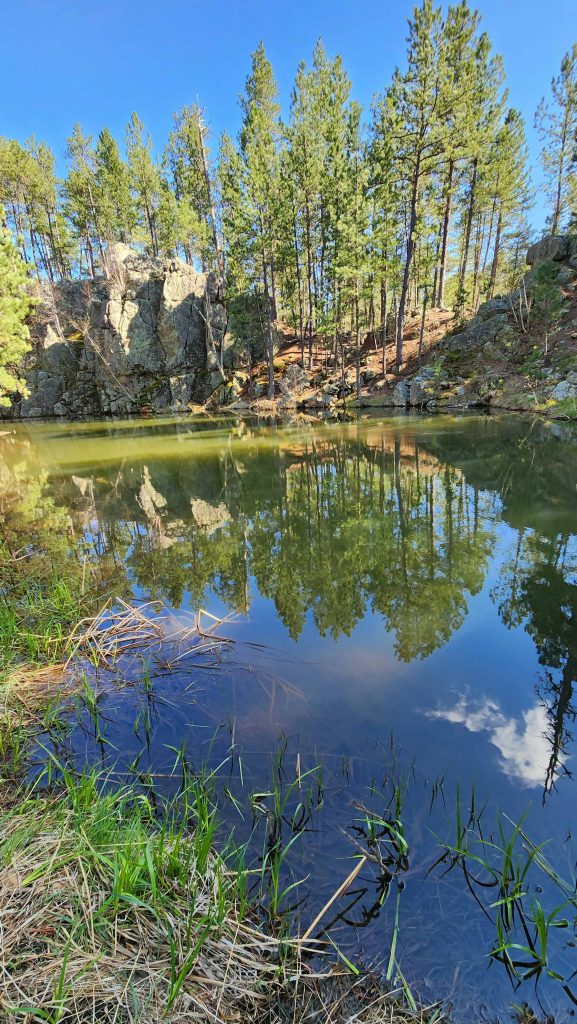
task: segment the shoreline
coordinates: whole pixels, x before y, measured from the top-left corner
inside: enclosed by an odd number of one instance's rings
[[[284,910],[269,919],[262,888],[249,892],[248,880],[254,873],[220,820],[209,773],[186,777],[176,797],[158,803],[139,782],[125,784],[87,764],[76,770],[49,750],[41,773],[33,782],[29,778],[31,752],[38,736],[56,737],[72,720],[74,701],[98,722],[98,710],[83,670],[71,661],[83,652],[95,660],[109,657],[111,636],[121,645],[144,634],[141,611],[128,606],[106,629],[100,616],[75,628],[58,647],[59,662],[5,664],[0,681],[0,768],[3,784],[0,805],[0,905],[4,934],[4,969],[0,969],[0,1004],[8,1013],[19,1012],[25,999],[28,1021],[130,1021],[137,1006],[137,1019],[152,1022],[164,1020],[252,1020],[257,1024],[279,1024],[326,1012],[335,1024],[353,1019],[360,1024],[380,1024],[384,1015],[394,1024],[424,1024],[446,1020],[439,1007],[420,1007],[406,986],[392,987],[372,970],[365,970],[338,956],[317,964],[318,939],[312,937],[323,911],[302,936],[291,936]],[[357,866],[334,896],[344,895],[363,862],[352,850]]]

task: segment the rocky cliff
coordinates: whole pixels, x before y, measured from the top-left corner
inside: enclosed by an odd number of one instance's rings
[[[254,398],[266,390],[265,364],[258,364],[251,388],[247,373],[232,373],[233,351],[223,299],[223,283],[213,274],[200,274],[179,259],[164,261],[141,256],[120,244],[110,253],[105,279],[71,282],[45,293],[34,326],[34,348],[25,371],[30,395],[14,403],[9,415],[27,417],[123,415],[141,412],[183,411],[213,396],[220,403],[233,403],[231,408],[261,410]],[[307,372],[290,361],[301,358],[290,338],[291,357],[274,360],[280,396],[273,406],[280,412],[295,406],[337,413],[344,405],[430,409],[486,407],[528,410],[564,418],[577,418],[577,236],[550,236],[531,246],[527,254],[528,269],[516,291],[483,303],[473,318],[446,331],[452,318],[446,310],[444,333],[426,345],[422,366],[412,354],[400,374],[382,374],[380,353],[365,346],[361,360],[361,399],[356,402],[356,369],[350,364],[343,373],[333,365]],[[443,311],[430,311],[433,318]]]
[[[140,256],[126,246],[116,245],[108,256],[106,277],[92,281],[72,281],[43,294],[32,331],[34,346],[25,372],[30,396],[14,402],[12,414],[21,417],[121,415],[146,410],[156,412],[185,410],[190,404],[204,402],[225,380],[224,368],[230,363],[232,353],[224,304],[222,282],[213,274],[201,274],[179,259],[161,260]]]

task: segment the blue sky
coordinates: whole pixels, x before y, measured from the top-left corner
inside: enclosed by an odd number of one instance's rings
[[[247,0],[169,0],[162,3],[149,0],[0,0],[1,56],[0,64],[1,134],[24,139],[31,134],[50,143],[61,159],[67,137],[74,122],[79,120],[86,131],[95,135],[105,124],[121,139],[130,113],[136,110],[161,150],[174,110],[199,98],[216,135],[225,129],[235,134],[239,123],[238,99],[249,68],[250,54],[261,38],[278,77],[282,103],[287,106],[298,60],[309,59],[316,40],[321,35],[331,56],[340,52],[353,83],[353,95],[366,107],[389,80],[393,67],[404,60],[407,19],[414,4],[408,0]],[[504,57],[511,102],[526,116],[531,155],[538,183],[538,141],[532,125],[534,110],[558,69],[562,55],[577,37],[577,0],[482,0],[477,4],[496,51]],[[537,227],[542,219],[542,202],[536,212]]]

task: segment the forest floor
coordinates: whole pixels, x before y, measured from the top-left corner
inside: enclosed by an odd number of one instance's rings
[[[275,378],[275,399],[268,399],[268,369],[264,361],[253,366],[252,384],[246,375],[238,374],[238,385],[231,395],[235,409],[285,413],[292,405],[305,410],[332,412],[351,406],[383,407],[404,406],[404,402],[395,400],[394,391],[397,384],[422,377],[437,378],[440,386],[427,388],[420,400],[409,404],[430,409],[489,408],[536,412],[552,418],[577,419],[577,291],[567,290],[562,318],[548,334],[537,324],[526,330],[511,313],[506,339],[498,344],[484,344],[481,332],[478,344],[466,347],[450,346],[451,336],[474,329],[477,319],[458,322],[450,309],[432,309],[426,313],[420,366],[419,361],[420,310],[407,317],[404,334],[403,364],[397,372],[394,362],[395,348],[392,339],[387,346],[387,372],[383,374],[383,353],[380,339],[368,334],[363,343],[360,358],[361,390],[358,398],[356,388],[356,356],[350,338],[345,340],[346,358],[344,367],[334,365],[331,352],[322,339],[313,337],[311,346],[305,350],[305,367],[298,391],[289,396],[282,380],[292,364],[303,366],[299,339],[285,325],[277,324],[278,350],[274,360]],[[555,390],[564,381],[564,389]]]

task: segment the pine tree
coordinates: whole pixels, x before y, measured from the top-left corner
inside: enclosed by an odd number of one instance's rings
[[[58,209],[58,185],[54,170],[54,153],[43,143],[38,144],[31,138],[23,147],[15,140],[0,139],[0,202],[4,204],[6,220],[14,234],[24,261],[34,267],[38,277],[45,275],[51,280],[64,277],[70,270],[70,240],[63,226],[61,213]]]
[[[369,247],[373,276],[377,288],[380,308],[382,354],[382,371],[385,375],[388,368],[387,355],[388,327],[392,310],[399,287],[401,270],[400,253],[402,248],[401,199],[395,158],[394,141],[398,127],[395,108],[390,95],[375,100],[373,107],[368,154],[369,194],[371,201],[371,233]]]
[[[153,256],[158,256],[160,251],[157,218],[161,197],[162,185],[160,172],[152,157],[152,141],[150,136],[144,139],[144,126],[137,114],[133,113],[126,129],[126,144],[128,165],[140,229],[137,239],[143,243],[148,239],[149,247]]]
[[[487,297],[491,298],[495,293],[499,272],[502,248],[508,232],[513,228],[529,207],[531,200],[527,170],[527,152],[524,123],[520,112],[511,108],[507,113],[502,126],[493,145],[488,168],[489,176],[488,194],[492,202],[491,222],[494,227],[494,237],[491,260],[490,274],[487,287]],[[487,245],[487,254],[493,234],[490,230]]]
[[[183,107],[181,111],[173,116],[174,125],[165,152],[165,162],[169,171],[175,195],[180,204],[186,203],[191,215],[190,223],[194,226],[191,237],[185,248],[187,258],[191,259],[193,252],[199,256],[204,267],[216,267],[221,274],[224,270],[213,191],[214,186],[209,166],[209,156],[206,142],[207,128],[203,119],[203,113],[198,105]]]
[[[108,241],[120,241],[126,243],[131,239],[135,225],[136,215],[131,191],[128,167],[121,157],[118,145],[108,129],[104,128],[99,135],[94,155],[96,184],[95,191],[99,222],[103,237]]]
[[[28,271],[6,225],[4,209],[0,206],[0,406],[8,406],[10,402],[10,395],[17,391],[24,397],[28,394],[24,380],[20,376],[19,368],[22,360],[30,348],[29,333],[26,321],[33,307],[33,303],[27,290],[28,278]]]
[[[367,235],[368,225],[367,188],[368,166],[365,160],[361,138],[361,109],[357,103],[352,103],[348,115],[344,173],[339,183],[342,200],[342,211],[339,223],[339,255],[335,266],[336,276],[341,292],[341,299],[350,316],[351,333],[354,340],[357,398],[360,399],[361,389],[360,372],[361,336],[367,325],[366,308],[369,269]]]
[[[75,124],[72,134],[68,139],[66,155],[70,162],[70,169],[64,184],[67,201],[67,213],[75,228],[83,241],[91,275],[95,277],[97,262],[103,258],[103,241],[99,224],[96,196],[96,185],[94,153],[91,136],[84,136],[80,124]]]
[[[243,118],[240,136],[240,152],[244,166],[243,177],[247,212],[251,221],[252,243],[249,247],[253,278],[260,277],[264,298],[266,324],[269,379],[269,397],[274,397],[274,321],[276,314],[275,245],[276,241],[275,220],[279,191],[278,182],[279,164],[278,143],[280,130],[276,80],[261,42],[252,57],[252,70],[246,81],[245,93],[241,100]]]
[[[286,128],[288,155],[286,166],[291,185],[288,200],[290,207],[288,222],[292,231],[296,275],[299,292],[299,332],[304,360],[304,340],[308,335],[309,365],[312,364],[312,334],[333,338],[336,351],[344,311],[340,299],[340,282],[336,269],[340,257],[341,225],[344,198],[341,187],[345,173],[348,118],[350,111],[350,83],[339,56],[330,60],[320,40],[315,46],[311,68],[299,65],[292,96],[289,124]]]
[[[463,181],[464,186],[461,202],[461,249],[456,304],[458,310],[462,310],[468,300],[474,300],[474,282],[478,249],[473,248],[473,286],[469,292],[466,283],[474,234],[474,225],[478,223],[482,204],[482,186],[492,145],[499,131],[502,120],[506,95],[503,89],[504,73],[501,58],[497,55],[491,57],[491,44],[487,35],[483,34],[479,39],[469,77],[468,102],[462,129],[466,147],[466,164]]]
[[[396,326],[396,362],[398,368],[402,364],[404,322],[416,244],[416,233],[420,201],[424,186],[430,174],[437,168],[443,149],[452,96],[445,88],[445,73],[442,40],[442,19],[440,9],[434,8],[432,0],[423,0],[422,6],[415,9],[409,27],[408,69],[403,74],[397,69],[387,96],[387,102],[394,112],[393,118],[396,126],[395,155],[398,176],[402,177],[408,198],[406,216],[406,246]]]
[[[556,233],[560,226],[567,224],[571,214],[571,192],[575,187],[575,168],[573,163],[577,144],[577,43],[574,43],[561,62],[560,74],[551,82],[552,102],[550,106],[542,99],[535,117],[536,125],[545,144],[541,156],[551,208],[550,226],[552,234]]]
[[[449,6],[443,29],[444,89],[448,99],[445,104],[447,115],[446,129],[443,145],[443,158],[439,173],[439,230],[437,263],[431,303],[440,307],[444,305],[446,276],[448,268],[451,218],[463,160],[467,157],[469,148],[469,131],[473,116],[474,105],[479,101],[476,85],[476,67],[479,55],[486,47],[486,36],[478,36],[480,17],[477,11],[472,11],[465,0],[453,6]]]

